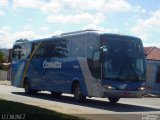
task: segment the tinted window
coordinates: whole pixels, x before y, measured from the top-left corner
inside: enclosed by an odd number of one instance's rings
[[[29,58],[29,57],[31,53],[31,45],[32,44],[29,43],[25,44],[15,45],[13,49],[13,60],[24,59]]]
[[[28,43],[30,44],[26,44],[26,49],[25,58],[29,58],[31,54],[32,50],[32,44]]]
[[[13,60],[17,60],[20,59],[20,52],[21,46],[19,45],[15,45],[13,48],[13,53],[12,58]]]
[[[93,76],[97,78],[101,75],[99,73],[101,72],[99,68],[100,68],[99,63],[100,65],[99,58],[97,55],[98,55],[97,53],[99,52],[94,52],[99,49],[99,42],[98,37],[97,37],[94,35],[87,35],[87,41],[86,50],[87,60],[89,68],[92,73]]]
[[[31,44],[27,43],[28,44],[21,44],[20,47],[21,45],[20,54],[20,59],[24,59],[29,58],[29,57],[31,53]]]
[[[97,37],[93,35],[88,35],[87,38],[87,57],[91,59],[92,59],[92,57],[93,51],[98,50],[99,46],[99,44],[98,37]]]
[[[33,44],[34,48],[33,46],[35,53],[34,51],[33,58],[39,58],[43,57],[44,53],[44,49],[45,51],[43,44],[44,43],[35,43]]]
[[[67,57],[69,54],[69,44],[68,40],[64,39],[59,39],[61,40],[57,40],[55,44],[56,44],[56,47],[55,47],[53,52],[55,57]]]
[[[106,78],[118,80],[132,80],[130,81],[139,80],[145,80],[145,67],[143,49],[142,45],[139,39],[130,37],[118,36],[111,36],[113,37],[105,36],[101,36],[102,44],[104,47],[105,48],[103,52],[103,65],[104,77]]]
[[[84,57],[85,55],[85,36],[79,36],[71,38],[70,43],[71,41],[71,56],[73,56]]]
[[[93,76],[96,78],[100,78],[101,76],[101,64],[99,58],[100,60],[100,51],[95,51],[93,54],[93,57],[92,61],[93,59],[92,63],[93,61],[92,67],[89,65],[91,71]],[[92,69],[91,70],[91,68],[92,68]]]
[[[35,51],[33,58],[42,58],[57,57],[66,57],[68,54],[68,41],[64,39],[60,39],[56,40],[46,41],[39,43],[35,44],[36,53]],[[37,45],[37,50],[36,48]]]

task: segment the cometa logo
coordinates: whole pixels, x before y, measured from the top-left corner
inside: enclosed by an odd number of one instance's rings
[[[53,62],[49,62],[45,60],[43,63],[43,67],[44,69],[55,68],[62,68],[61,65],[62,67],[62,62],[57,62],[59,61]]]

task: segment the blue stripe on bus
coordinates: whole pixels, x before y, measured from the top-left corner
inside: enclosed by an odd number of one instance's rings
[[[67,58],[62,59],[50,58],[44,59],[46,58],[40,59],[32,59],[28,68],[28,70],[27,75],[30,80],[32,88],[37,89],[52,91],[61,92],[71,93],[71,85],[74,79],[79,81],[82,88],[82,91],[84,95],[88,95],[88,94],[84,77],[80,66],[79,63],[75,57],[71,57],[73,58],[65,59]],[[47,61],[48,63],[61,62],[62,64],[61,68],[44,68],[44,61]]]

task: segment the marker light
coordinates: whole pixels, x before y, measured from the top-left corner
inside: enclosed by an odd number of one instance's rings
[[[110,85],[105,85],[104,88],[108,89],[112,90],[110,89],[116,89]]]
[[[141,91],[145,90],[145,87],[141,87],[139,88],[137,89]]]
[[[108,86],[107,85],[108,89],[112,89],[112,86]]]

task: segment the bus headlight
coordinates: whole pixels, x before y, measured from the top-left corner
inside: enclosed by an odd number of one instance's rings
[[[145,90],[145,87],[139,87],[138,90],[143,91]]]
[[[113,86],[109,85],[105,85],[104,88],[111,90],[115,89]]]

